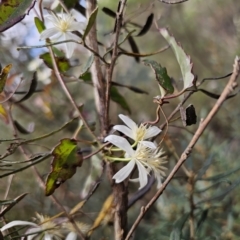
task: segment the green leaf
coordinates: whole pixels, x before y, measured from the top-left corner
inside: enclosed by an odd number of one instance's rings
[[[64,57],[55,57],[56,62],[59,70],[61,72],[65,72],[70,69],[71,66],[68,59]],[[53,65],[51,57],[49,53],[44,53],[39,56],[49,68],[53,69]]]
[[[65,0],[63,1],[65,6],[69,9],[71,9],[75,7],[76,3],[80,2],[78,1],[80,0]]]
[[[22,20],[29,12],[34,5],[36,1],[34,0],[3,0],[5,1],[1,1],[0,8],[0,32],[2,32],[6,30]]]
[[[81,166],[82,164],[82,155],[78,153],[77,148],[77,143],[75,139],[70,139],[66,138],[61,140],[59,144],[53,149],[52,154],[54,157],[51,164],[52,168],[50,173],[47,178],[46,184],[45,195],[48,196],[52,194],[55,190],[57,188],[64,182],[68,179],[72,177],[76,172],[76,168]]]
[[[94,61],[94,54],[91,54],[86,63],[83,67],[81,71],[80,77],[81,79],[83,75],[84,76],[88,71],[92,65]]]
[[[0,92],[1,94],[5,86],[8,75],[12,67],[12,64],[9,64],[3,68],[0,74]]]
[[[85,41],[85,39],[89,33],[94,23],[95,23],[98,11],[98,7],[96,7],[96,8],[91,14],[88,21],[87,26],[83,35],[82,40]]]
[[[189,217],[189,213],[186,213],[182,215],[180,219],[177,220],[174,224],[173,229],[170,236],[170,240],[181,240],[182,232],[182,228],[183,228],[185,223]]]
[[[160,64],[153,60],[143,60],[143,61],[146,66],[150,66],[153,71],[154,71],[156,79],[160,86],[161,96],[162,97],[163,97],[167,94],[170,93],[170,94],[174,92],[174,87],[172,86],[171,79],[168,75],[167,72],[166,68],[161,66]]]
[[[175,38],[172,36],[170,34],[166,28],[165,28],[158,29],[162,35],[171,46],[173,50],[180,67],[183,79],[184,85],[184,89],[187,89],[193,86],[195,86],[195,82],[196,80],[194,75],[192,71],[193,64],[191,61],[191,57],[186,54],[180,44],[176,42]]]
[[[92,77],[90,72],[86,72],[86,73],[81,75],[79,78],[80,78],[85,82],[92,82]]]
[[[38,82],[37,84],[37,74],[38,73],[34,72],[30,87],[28,91],[25,96],[21,99],[15,102],[18,103],[22,102],[28,99],[35,93],[37,86]]]
[[[124,97],[118,92],[117,88],[112,86],[110,90],[110,96],[111,100],[117,103],[118,104],[125,110],[129,113],[131,113],[130,107],[129,106]]]
[[[43,22],[37,17],[34,18],[35,25],[39,33],[41,33],[44,29],[45,31],[45,26]]]

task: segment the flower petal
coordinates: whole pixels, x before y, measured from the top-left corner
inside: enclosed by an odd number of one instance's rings
[[[157,148],[155,144],[153,142],[147,141],[140,141],[138,142],[145,146],[152,149],[156,149]]]
[[[35,237],[40,233],[38,232],[42,230],[41,227],[34,227],[36,228],[31,228],[26,231],[25,234],[28,235],[27,238],[27,240],[31,240],[36,238]],[[37,234],[34,234],[35,233]]]
[[[134,138],[133,132],[130,128],[125,126],[126,125],[116,125],[112,128],[115,130],[119,130],[117,131],[121,132],[132,139]]]
[[[52,240],[53,238],[53,236],[52,235],[47,233],[48,232],[45,232],[44,239],[45,240]]]
[[[139,179],[140,185],[139,189],[142,189],[146,184],[147,186],[148,180],[148,172],[146,168],[138,161],[136,161],[137,167],[138,167],[139,175]]]
[[[149,127],[146,132],[144,138],[145,139],[147,139],[155,136],[159,134],[162,130],[160,129],[156,126],[151,126],[153,127]]]
[[[76,240],[77,238],[77,234],[74,232],[70,232],[67,236],[65,240]]]
[[[9,223],[5,225],[0,229],[2,232],[12,227],[17,226],[25,225],[29,225],[37,227],[38,225],[34,223],[26,221],[16,220],[15,221],[9,222]]]
[[[52,37],[57,34],[59,33],[58,29],[54,27],[52,28],[46,29],[41,33],[40,38],[42,40],[44,40],[48,38]]]
[[[136,162],[135,160],[131,160],[128,164],[119,170],[113,177],[114,180],[115,178],[115,182],[118,183],[119,183],[125,180],[129,175],[132,171],[134,167]]]
[[[119,117],[130,129],[135,130],[137,128],[138,128],[136,123],[131,119],[129,117],[122,114],[119,114]]]
[[[134,151],[128,141],[124,138],[119,136],[114,135],[110,135],[105,138],[105,141],[109,141],[110,142],[114,145],[123,150],[130,156],[128,157],[132,157],[134,155]]]

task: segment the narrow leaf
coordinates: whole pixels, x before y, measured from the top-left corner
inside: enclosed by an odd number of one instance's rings
[[[129,36],[128,41],[130,45],[133,52],[134,53],[140,54],[138,47],[134,40],[132,36]],[[138,61],[139,63],[140,59],[138,56],[134,56],[134,57],[137,63]]]
[[[171,79],[168,75],[167,72],[166,68],[161,66],[160,64],[153,60],[143,60],[143,61],[146,66],[150,66],[154,73],[157,81],[160,86],[161,93],[161,97],[163,97],[167,94],[170,93],[170,94],[174,92],[174,87],[172,86]]]
[[[187,55],[179,43],[177,43],[174,37],[170,35],[170,34],[166,28],[160,28],[159,31],[169,44],[170,44],[175,55],[180,67],[183,79],[184,85],[184,89],[187,89],[193,86],[195,86],[195,77],[192,71],[193,65],[190,56]]]
[[[5,86],[8,75],[12,67],[12,64],[9,64],[5,66],[2,70],[0,74],[0,93],[2,93]]]
[[[45,26],[43,22],[37,17],[35,17],[34,20],[35,25],[39,33],[41,33],[44,29],[45,31]]]
[[[8,1],[4,0],[6,1],[1,1],[0,6],[0,32],[2,32],[6,30],[22,20],[29,12],[33,7],[36,1],[32,0],[14,0]]]
[[[59,70],[61,72],[65,72],[70,69],[71,66],[70,63],[68,59],[64,57],[55,57],[56,62]],[[51,57],[49,53],[44,53],[39,56],[49,68],[53,69],[53,65]]]
[[[87,26],[83,35],[82,40],[85,41],[85,39],[89,33],[94,23],[95,23],[98,11],[98,7],[96,7],[96,8],[91,14],[88,21]]]
[[[146,22],[142,29],[141,30],[138,34],[137,36],[141,36],[147,33],[151,27],[154,17],[154,15],[152,12],[148,17]]]
[[[181,240],[182,233],[182,229],[183,229],[185,223],[189,217],[189,213],[186,213],[182,215],[174,224],[174,226],[170,236],[170,240]]]
[[[79,150],[79,153],[77,153],[77,144],[76,140],[66,138],[61,140],[59,144],[53,149],[52,154],[54,158],[53,159],[51,164],[52,168],[50,173],[47,178],[46,184],[45,195],[48,196],[52,194],[55,190],[57,188],[68,179],[72,177],[76,172],[76,168],[81,166],[82,164],[82,156]]]
[[[213,93],[208,91],[204,89],[198,88],[198,91],[200,91],[206,95],[212,98],[217,99],[221,96],[218,94]],[[229,99],[232,98],[238,94],[238,92],[234,94],[232,94],[226,97],[228,98],[225,99]]]
[[[112,212],[113,204],[113,195],[110,195],[105,201],[103,205],[101,210],[100,211],[93,224],[90,231],[88,233],[88,238],[93,233],[93,229],[94,230],[100,226],[105,219],[110,219]]]
[[[28,99],[35,93],[37,86],[38,82],[37,81],[37,74],[38,73],[34,72],[30,87],[28,91],[25,96],[21,99],[15,102],[18,103],[22,102]]]
[[[7,212],[19,202],[29,193],[24,193],[20,195],[19,196],[12,200],[12,204],[11,202],[7,207],[3,208],[1,212],[0,213],[0,217],[5,216],[3,215]]]
[[[9,119],[8,114],[4,106],[5,105],[0,104],[0,116],[4,121],[7,125],[9,123]]]
[[[102,10],[104,13],[111,17],[116,18],[116,13],[110,9],[106,7],[103,7]]]
[[[13,122],[16,128],[20,133],[25,134],[29,134],[33,132],[33,129],[30,130],[23,127],[18,121],[14,120]]]
[[[144,94],[148,94],[149,93],[145,91],[136,87],[123,84],[118,83],[116,82],[112,82],[112,85],[126,88],[136,93]]]
[[[130,107],[129,106],[124,97],[118,92],[117,88],[112,86],[110,92],[110,96],[111,100],[117,103],[118,104],[125,110],[129,113],[131,113]]]
[[[94,61],[94,54],[91,54],[86,63],[82,69],[81,72],[80,77],[81,79],[83,75],[84,76],[88,71],[92,65]]]

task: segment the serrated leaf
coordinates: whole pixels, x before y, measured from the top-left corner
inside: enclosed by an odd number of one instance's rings
[[[21,99],[15,102],[18,103],[22,102],[30,98],[35,92],[36,91],[38,82],[37,81],[37,74],[38,73],[34,72],[33,77],[31,81],[31,83],[28,91],[25,96]]]
[[[110,96],[111,100],[115,102],[121,106],[124,110],[128,111],[128,113],[132,113],[131,112],[130,108],[124,97],[118,92],[117,88],[112,86],[110,90]]]
[[[189,213],[186,213],[182,215],[174,224],[173,229],[170,236],[170,240],[181,240],[182,233],[182,229],[183,229],[185,223],[189,217]]]
[[[45,26],[43,22],[37,17],[35,17],[34,20],[35,25],[39,33],[41,33],[44,29],[45,31]]]
[[[168,75],[167,72],[166,68],[161,66],[160,64],[153,60],[143,60],[143,61],[146,66],[150,66],[154,73],[157,81],[160,86],[161,96],[162,97],[163,97],[167,94],[170,94],[174,92],[174,87],[172,86],[171,79]]]
[[[1,103],[0,106],[0,115],[6,124],[8,124],[9,123],[9,119],[8,114],[5,108]]]
[[[84,76],[88,71],[92,65],[94,61],[94,54],[91,54],[86,63],[82,69],[81,72],[80,77],[81,79],[83,75]]]
[[[94,23],[95,23],[98,11],[98,7],[96,7],[96,8],[91,14],[88,21],[85,31],[83,35],[82,40],[85,41],[85,39],[89,33]]]
[[[138,34],[137,36],[142,36],[148,32],[151,27],[154,17],[154,15],[152,12],[148,17],[145,24],[141,30]]]
[[[5,86],[8,75],[12,67],[12,64],[9,64],[5,66],[2,70],[0,74],[0,93],[2,93]]]
[[[54,157],[51,164],[52,168],[50,173],[47,178],[46,184],[45,195],[48,196],[52,194],[55,190],[57,188],[64,182],[68,179],[72,177],[76,172],[76,168],[81,166],[82,164],[82,157],[81,153],[77,150],[77,143],[75,139],[70,139],[66,138],[61,140],[59,144],[53,149],[52,154]]]
[[[6,1],[1,1],[0,6],[0,32],[2,32],[6,30],[22,20],[29,12],[33,7],[36,1],[34,0],[11,0],[8,1],[4,0]]]
[[[175,55],[180,67],[183,79],[184,85],[183,89],[187,89],[193,86],[195,86],[195,77],[192,71],[193,65],[190,56],[187,55],[179,43],[176,42],[175,38],[171,35],[170,34],[166,28],[160,28],[159,31],[169,44],[170,44]]]
[[[55,57],[56,62],[59,70],[61,72],[65,72],[70,69],[71,66],[68,59],[64,57]],[[46,65],[50,68],[53,69],[53,65],[51,57],[49,53],[44,53],[39,56],[39,58],[43,60]]]

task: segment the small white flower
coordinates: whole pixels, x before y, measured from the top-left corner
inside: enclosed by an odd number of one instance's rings
[[[148,174],[152,171],[154,175],[158,182],[158,188],[161,184],[161,177],[165,175],[164,171],[167,169],[162,165],[166,162],[165,159],[163,151],[155,146],[154,142],[148,142],[149,147],[141,142],[137,145],[137,149],[133,150],[129,142],[125,138],[118,136],[114,135],[110,135],[105,138],[105,141],[109,141],[114,145],[126,152],[125,159],[130,158],[129,163],[117,172],[113,177],[113,178],[117,184],[125,180],[129,176],[136,165],[137,165],[139,176],[138,180],[140,184],[140,189],[146,185],[148,181]]]
[[[161,131],[162,130],[155,126],[151,126],[142,124],[139,126],[131,119],[129,117],[122,114],[120,114],[119,117],[127,126],[123,125],[116,125],[112,128],[119,131],[123,133],[127,136],[132,139],[136,142],[142,141],[158,135]]]
[[[46,29],[41,33],[40,38],[42,40],[49,38],[54,41],[60,41],[73,40],[78,41],[79,37],[72,33],[72,31],[80,31],[84,28],[84,24],[81,22],[76,22],[72,14],[67,14],[62,11],[61,14],[56,14],[52,12],[51,11],[51,15],[47,15],[44,19],[48,20],[52,27]],[[72,42],[67,42],[65,43],[64,44],[67,58],[71,57],[76,46],[76,43]]]
[[[51,221],[49,217],[45,217],[37,213],[37,217],[39,221],[39,224],[34,223],[32,222],[17,220],[10,222],[2,227],[0,230],[2,232],[10,228],[17,226],[22,226],[24,225],[29,226],[33,226],[27,230],[25,234],[31,234],[26,237],[27,240],[37,239],[52,240],[60,240],[64,237],[63,236],[60,231],[61,231],[61,228]],[[38,237],[38,238],[35,237],[39,236]]]

